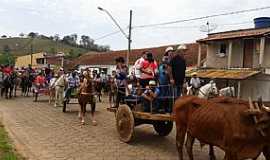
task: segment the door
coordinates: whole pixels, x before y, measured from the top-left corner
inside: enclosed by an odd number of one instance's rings
[[[254,45],[254,40],[252,39],[246,39],[248,40],[244,40],[244,52],[243,63],[243,67],[246,68],[252,68],[253,66],[253,61]]]

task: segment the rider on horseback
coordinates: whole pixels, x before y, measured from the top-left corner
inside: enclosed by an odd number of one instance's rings
[[[197,77],[197,73],[195,71],[193,74],[192,72],[192,77],[190,81],[190,85],[192,86],[192,90],[194,94],[194,95],[198,95],[199,89],[201,86],[201,81],[199,77]]]
[[[68,85],[66,90],[65,93],[65,100],[69,100],[69,99],[71,95],[73,90],[74,91],[78,86],[79,88],[80,81],[78,76],[77,75],[76,71],[73,71],[67,79],[67,84],[68,82],[67,86]]]

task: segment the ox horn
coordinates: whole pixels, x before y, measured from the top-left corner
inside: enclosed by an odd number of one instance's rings
[[[265,106],[263,103],[262,108],[263,110],[267,112],[270,112],[270,108]]]

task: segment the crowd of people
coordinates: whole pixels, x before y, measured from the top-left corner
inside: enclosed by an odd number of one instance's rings
[[[5,88],[3,82],[13,74],[21,79],[20,85],[22,89],[22,92],[26,92],[28,88],[34,88],[36,93],[41,88],[54,88],[55,92],[55,106],[62,106],[64,101],[69,100],[71,95],[75,93],[80,94],[81,87],[85,78],[85,75],[89,75],[95,84],[95,90],[93,94],[97,95],[97,100],[101,102],[101,95],[102,91],[108,92],[109,97],[110,107],[117,108],[121,103],[125,103],[132,107],[136,104],[142,104],[144,112],[148,112],[159,113],[164,112],[168,113],[172,112],[172,105],[175,99],[180,96],[185,79],[186,62],[183,55],[187,47],[184,45],[179,45],[177,48],[169,47],[165,50],[161,61],[159,62],[155,59],[154,54],[150,51],[144,51],[139,59],[134,64],[130,73],[123,57],[119,57],[115,59],[116,64],[116,68],[109,76],[103,72],[98,73],[96,69],[93,71],[89,69],[78,71],[76,70],[66,73],[63,68],[53,70],[48,67],[38,71],[33,69],[30,64],[27,68],[16,69],[12,66],[1,66],[0,71],[0,84],[1,88]],[[200,80],[195,77],[193,77],[190,84],[197,88],[200,86]]]
[[[120,102],[125,103],[132,107],[134,104],[139,104],[141,103],[145,112],[160,113],[168,113],[172,112],[172,106],[175,99],[181,95],[182,87],[185,79],[186,63],[183,54],[187,48],[185,45],[180,45],[175,49],[171,47],[166,48],[166,49],[161,62],[158,64],[154,57],[153,53],[149,51],[144,51],[139,59],[135,63],[133,67],[130,75],[128,75],[128,68],[125,64],[124,58],[120,57],[116,59],[116,72],[115,76],[117,89],[117,93],[115,106],[111,107],[118,107]]]

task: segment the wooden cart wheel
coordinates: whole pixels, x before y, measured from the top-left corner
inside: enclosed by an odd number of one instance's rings
[[[66,108],[67,102],[65,99],[63,102],[63,110],[61,110],[65,113],[66,112]]]
[[[166,136],[172,131],[173,127],[173,122],[171,121],[156,121],[153,125],[156,132],[161,136]]]
[[[127,105],[123,105],[118,108],[116,114],[116,125],[120,140],[123,142],[130,142],[133,136],[134,130],[134,119],[133,114],[131,110]]]

